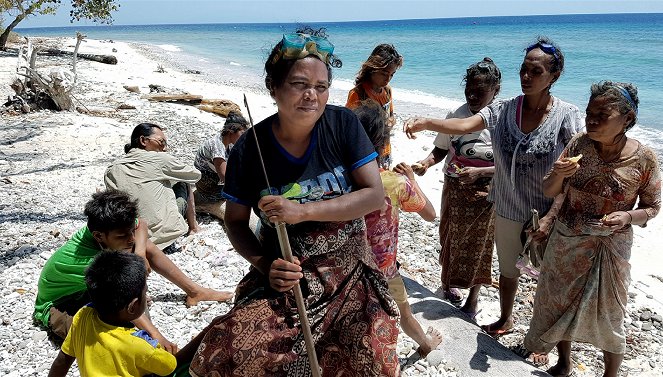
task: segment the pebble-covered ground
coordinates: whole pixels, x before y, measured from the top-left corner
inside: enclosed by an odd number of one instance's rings
[[[111,111],[100,117],[70,113],[41,112],[24,115],[0,114],[0,282],[0,376],[45,376],[59,348],[48,339],[48,334],[33,323],[31,318],[40,270],[49,256],[85,223],[82,208],[92,192],[103,187],[102,176],[107,165],[122,153],[122,147],[135,124],[142,121],[150,121],[166,126],[171,154],[192,163],[194,152],[201,140],[220,128],[222,119],[187,106],[159,103],[149,103],[122,89],[123,82],[111,82],[98,74],[102,68],[93,63],[81,61],[78,67],[80,74],[76,97],[88,107],[112,109],[124,102],[134,104],[137,110]],[[179,240],[182,250],[169,256],[187,274],[202,285],[230,291],[248,270],[248,264],[233,249],[219,223],[208,215],[199,216],[203,232]],[[190,308],[185,307],[183,292],[154,272],[149,278],[150,314],[153,321],[169,339],[182,347],[213,318],[228,311],[230,304],[205,302]],[[630,301],[626,318],[628,350],[622,370],[621,376],[662,375],[663,366],[661,314]],[[402,269],[433,292],[439,287],[437,222],[425,223],[415,216],[407,214],[402,216],[399,252]],[[398,350],[405,376],[456,376],[455,369],[441,358],[422,360],[412,356],[417,346],[407,336],[399,336]],[[508,347],[522,342],[530,319],[535,283],[523,277],[516,305],[516,330],[499,340]],[[581,375],[594,375],[602,369],[601,353],[591,346],[574,344],[574,360]],[[483,325],[497,318],[498,310],[497,288],[488,287],[482,290],[481,301],[482,312],[476,318]],[[630,296],[640,295],[637,281],[631,284]],[[62,59],[50,58],[41,64],[63,64]],[[0,66],[6,65],[9,58],[3,55],[0,59]],[[79,376],[78,370],[72,367],[69,376]],[[10,93],[2,87],[0,94]]]

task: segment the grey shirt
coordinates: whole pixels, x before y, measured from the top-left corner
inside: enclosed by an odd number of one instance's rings
[[[572,136],[584,129],[579,110],[576,106],[553,97],[553,105],[547,118],[534,130],[527,135],[522,132],[516,120],[519,115],[520,104],[523,97],[519,96],[510,99],[494,102],[478,112],[483,117],[485,126],[491,133],[493,143],[495,170],[489,200],[495,203],[496,215],[515,221],[526,222],[531,216],[531,209],[537,209],[541,215],[546,213],[554,200],[543,196],[542,183],[543,179],[559,156]]]
[[[166,247],[173,243],[175,239],[188,231],[188,224],[179,212],[172,186],[179,182],[194,184],[200,177],[200,172],[192,166],[184,164],[171,155],[165,152],[146,151],[142,149],[134,148],[107,168],[104,179],[107,188],[124,191],[138,201],[139,216],[145,219],[148,225],[150,239],[161,249]]]

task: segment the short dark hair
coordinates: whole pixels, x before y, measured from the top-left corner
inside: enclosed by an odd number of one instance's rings
[[[373,50],[371,54],[368,58],[362,65],[355,80],[355,85],[358,86],[369,80],[372,73],[379,70],[387,68],[390,64],[395,64],[398,69],[403,65],[403,58],[392,44],[378,44]]]
[[[550,71],[553,73],[559,72],[562,73],[564,69],[565,58],[563,53],[559,46],[547,36],[538,36],[535,42],[531,44],[524,50],[526,54],[533,49],[538,47],[546,54],[550,56],[549,63],[550,61]],[[547,51],[542,48],[542,45],[548,45],[552,46],[555,50],[555,55],[551,52]]]
[[[488,85],[492,88],[498,87],[496,94],[499,92],[499,87],[501,83],[501,72],[494,62],[490,57],[484,57],[482,61],[473,64],[468,67],[462,81],[466,82],[469,80],[480,80]]]
[[[368,99],[361,102],[359,106],[353,110],[359,119],[366,133],[373,144],[377,152],[381,155],[385,147],[389,144],[391,127],[389,125],[389,116],[382,106],[372,99]],[[383,161],[378,161],[381,166],[385,167]]]
[[[85,281],[91,301],[95,309],[102,315],[112,315],[127,307],[135,298],[141,299],[142,293],[146,285],[147,272],[144,260],[135,254],[121,251],[103,251],[94,259],[85,271]]]
[[[158,125],[150,123],[141,123],[136,126],[132,132],[130,142],[131,143],[125,144],[124,150],[127,154],[131,149],[135,148],[144,149],[144,146],[140,142],[140,137],[147,137],[151,136],[154,132],[154,128],[161,130],[163,129]]]
[[[226,120],[222,129],[221,134],[223,136],[241,131],[246,131],[248,128],[248,122],[241,114],[234,111],[232,111],[227,114]]]
[[[280,53],[283,43],[282,39],[273,47],[265,63],[265,85],[272,96],[275,88],[281,87],[293,66],[298,59],[274,59]],[[304,26],[297,29],[294,33],[302,33],[320,37],[327,38],[326,28],[314,29],[308,26]],[[328,75],[328,82],[331,86],[332,78],[332,67],[339,68],[342,66],[342,61],[337,56],[332,54],[328,62],[322,62],[326,64]],[[316,57],[315,55],[309,55]]]
[[[614,104],[620,114],[625,115],[632,111],[634,116],[633,120],[625,129],[626,132],[636,124],[639,101],[637,87],[631,83],[627,83],[607,81],[602,81],[591,85],[589,102],[598,97],[602,97]],[[626,97],[622,90],[626,91],[630,97],[631,101]]]
[[[127,193],[117,190],[107,190],[99,192],[93,194],[91,200],[86,203],[84,213],[87,218],[87,226],[90,231],[96,231],[107,232],[118,229],[124,229],[134,225],[138,213],[138,209],[136,201],[132,200]]]

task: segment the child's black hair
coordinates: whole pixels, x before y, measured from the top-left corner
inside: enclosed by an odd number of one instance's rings
[[[85,274],[85,282],[94,308],[103,316],[113,315],[125,308],[135,299],[142,299],[142,294],[146,284],[147,274],[145,263],[143,259],[135,254],[121,251],[104,251],[99,254],[88,267]]]
[[[389,118],[386,111],[375,101],[371,99],[368,99],[361,102],[359,106],[353,110],[358,117],[368,136],[379,155],[389,143],[391,127],[389,125]],[[377,162],[383,167],[384,167],[380,160]]]
[[[233,111],[232,111],[227,114],[226,120],[222,129],[221,134],[223,136],[241,131],[245,131],[248,129],[249,123],[242,115],[243,114]]]
[[[125,229],[133,225],[137,217],[138,211],[137,203],[129,197],[129,195],[121,191],[115,190],[105,190],[107,191],[98,192],[92,195],[92,199],[86,203],[84,213],[88,217],[87,226],[90,231],[96,231],[107,232],[119,229]]]

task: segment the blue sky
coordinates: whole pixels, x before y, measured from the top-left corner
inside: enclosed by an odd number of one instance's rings
[[[115,25],[189,23],[289,22],[344,21],[426,18],[561,14],[622,13],[663,13],[663,1],[611,0],[607,1],[587,0],[583,1],[569,0],[514,0],[510,1],[444,0],[413,1],[401,0],[318,0],[296,1],[219,0],[215,1],[183,0],[119,0],[121,7],[114,15]],[[63,5],[57,15],[36,16],[23,21],[18,27],[69,26],[68,6],[69,0],[62,0]],[[5,17],[5,24],[9,22],[9,17]],[[93,23],[87,22],[79,22],[84,25]]]

